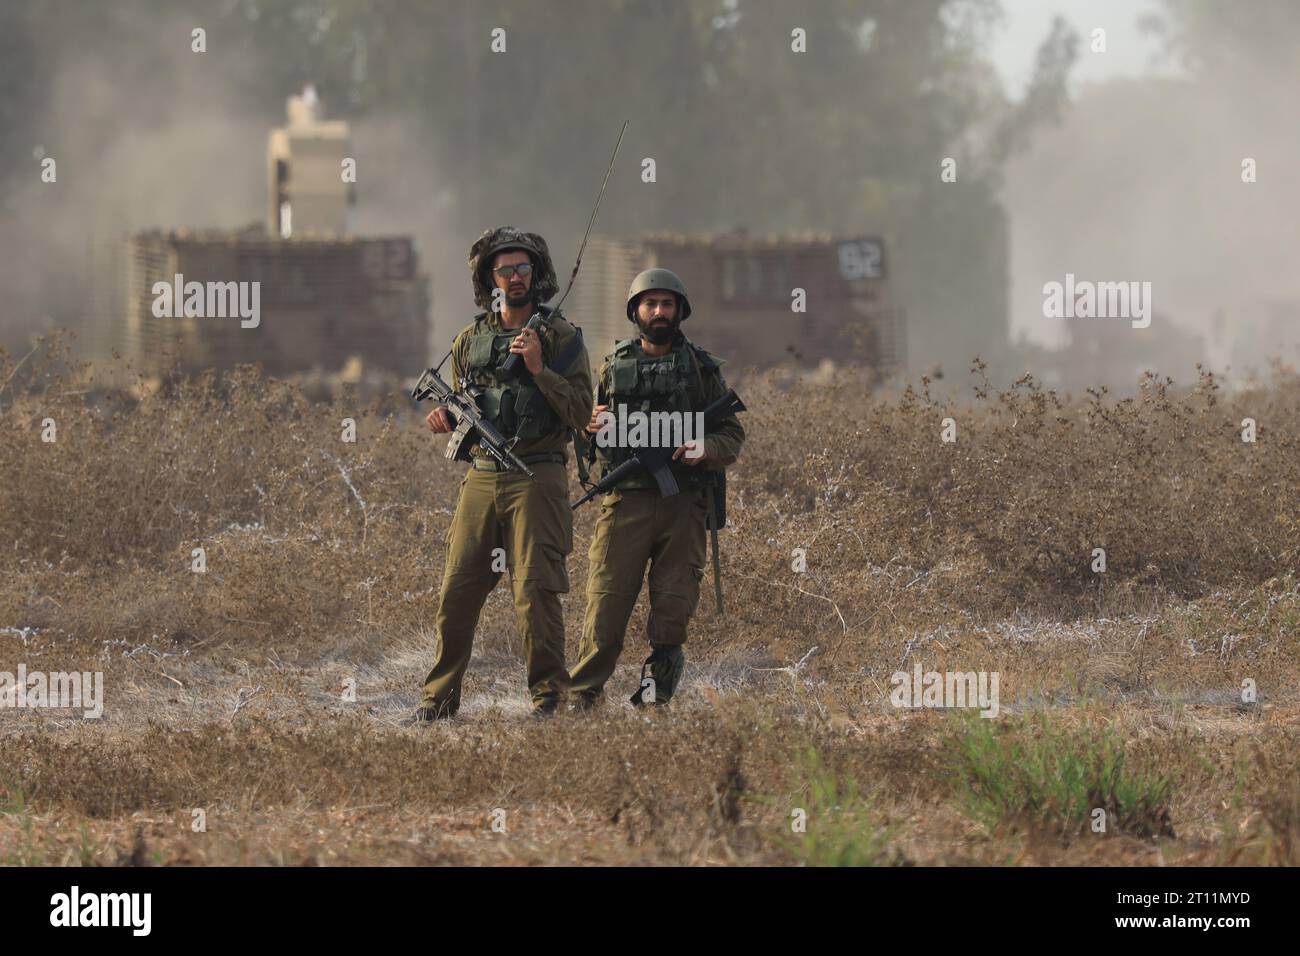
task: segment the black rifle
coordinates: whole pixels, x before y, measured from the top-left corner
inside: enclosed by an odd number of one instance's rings
[[[451,460],[471,461],[470,449],[476,443],[505,469],[521,472],[531,478],[535,477],[534,472],[512,450],[517,439],[507,440],[482,414],[478,404],[482,389],[478,386],[470,385],[458,392],[452,389],[438,374],[438,368],[430,368],[424,372],[411,392],[411,397],[417,401],[433,398],[446,407],[457,423],[444,456]]]
[[[570,507],[575,510],[596,496],[610,491],[629,476],[643,470],[649,473],[654,479],[662,498],[678,494],[680,488],[671,470],[672,455],[675,449],[654,447],[641,449],[606,475]],[[706,428],[738,412],[745,411],[746,407],[733,390],[729,390],[726,394],[703,409],[703,418]]]

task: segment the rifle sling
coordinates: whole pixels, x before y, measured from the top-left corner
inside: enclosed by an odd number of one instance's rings
[[[557,354],[551,363],[549,367],[560,375],[573,363],[584,348],[583,334],[581,328],[575,327],[575,336],[561,352]],[[570,429],[570,433],[579,475],[579,483],[585,490],[590,484],[589,472],[583,451],[581,436],[577,429]]]
[[[708,505],[708,525],[710,529],[715,598],[719,615],[725,615],[723,603],[720,566],[719,532],[715,518],[715,508],[714,497],[711,490],[707,495]]]

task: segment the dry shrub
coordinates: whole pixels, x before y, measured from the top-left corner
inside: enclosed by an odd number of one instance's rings
[[[1235,766],[1236,786],[1221,823],[1222,838],[1218,863],[1245,865],[1297,866],[1300,862],[1300,756],[1293,734],[1282,748],[1270,748],[1254,745],[1247,756],[1239,755]],[[1237,825],[1236,820],[1243,816],[1245,825]]]
[[[0,421],[0,510],[13,545],[0,552],[0,567],[27,580],[39,577],[61,606],[69,595],[99,590],[95,582],[145,577],[163,610],[163,630],[207,631],[224,622],[243,622],[248,635],[259,640],[310,637],[355,624],[420,623],[416,599],[440,573],[441,537],[454,503],[456,471],[402,416],[403,402],[393,397],[364,405],[344,389],[327,402],[310,404],[293,384],[264,379],[253,366],[221,375],[169,379],[157,390],[102,392],[72,387],[84,369],[51,374],[43,389],[12,397]],[[96,637],[151,629],[131,608],[109,604],[81,622]],[[0,608],[48,623],[63,618],[10,591]],[[40,440],[43,420],[52,418],[58,430],[53,444]],[[208,573],[190,571],[195,548],[204,549]],[[356,444],[341,441],[345,418],[356,421]],[[13,360],[0,355],[0,382],[13,370]]]
[[[1065,618],[1172,596],[1185,599],[1246,590],[1290,571],[1300,553],[1299,378],[1283,371],[1271,387],[1224,397],[1208,372],[1189,390],[1148,374],[1135,398],[1064,401],[1026,377],[1002,393],[987,388],[978,362],[975,400],[963,405],[931,396],[927,382],[888,398],[850,370],[817,385],[777,372],[744,378],[748,443],[732,478],[731,526],[723,535],[730,620],[717,617],[706,592],[697,626],[703,643],[744,640],[779,660],[817,643],[827,658],[893,633],[1035,609]],[[0,556],[0,613],[16,624],[60,628],[96,639],[176,633],[269,644],[428,628],[435,607],[444,542],[463,466],[446,462],[399,389],[367,404],[345,390],[313,404],[293,384],[265,379],[252,367],[118,393],[99,389],[65,354],[47,350],[29,359],[0,398],[0,509],[8,535]],[[587,540],[596,508],[579,513],[568,619],[579,619]],[[509,608],[489,605],[487,621],[494,634],[511,631]],[[1259,421],[1258,443],[1243,444],[1237,431],[1247,415]],[[1092,548],[1106,548],[1107,572],[1091,572]],[[945,417],[956,420],[956,443],[939,441]],[[340,441],[344,418],[356,420],[357,443]],[[206,550],[207,574],[189,570],[197,547]],[[795,548],[806,552],[807,574],[790,571]],[[45,418],[57,423],[57,442],[40,441]],[[0,382],[9,380],[16,360],[0,354]]]
[[[1300,376],[1281,372],[1272,390],[1244,392],[1224,400],[1212,374],[1203,371],[1195,388],[1176,391],[1171,380],[1144,374],[1137,396],[1111,401],[1102,391],[1068,403],[1027,376],[1002,393],[991,390],[977,361],[976,401],[959,405],[907,387],[897,401],[874,399],[848,374],[827,387],[780,390],[767,381],[748,384],[750,440],[744,457],[759,477],[747,473],[745,505],[764,514],[850,529],[863,540],[849,554],[883,566],[890,560],[921,569],[967,564],[985,571],[988,596],[1019,604],[1034,598],[1076,598],[1107,588],[1156,584],[1173,593],[1191,595],[1222,587],[1255,584],[1293,567],[1300,550],[1296,514],[1300,512]],[[1247,416],[1258,421],[1257,443],[1242,442],[1239,423]],[[1091,572],[1092,549],[1107,551],[1107,575]],[[956,442],[941,442],[942,421],[951,416],[957,426]]]

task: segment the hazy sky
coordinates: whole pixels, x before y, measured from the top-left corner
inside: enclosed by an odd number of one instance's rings
[[[1060,146],[1061,130],[1049,128],[1040,131],[1031,150],[1009,165],[1006,196],[1011,229],[1010,268],[1010,330],[1013,338],[1023,335],[1035,343],[1053,348],[1066,344],[1064,322],[1044,319],[1041,313],[1041,287],[1045,278],[1054,278],[1072,262],[1082,268],[1082,251],[1074,240],[1079,228],[1062,230],[1059,223],[1070,219],[1064,212],[1046,213],[1077,194],[1094,198],[1097,221],[1084,224],[1112,231],[1118,223],[1126,234],[1136,228],[1123,207],[1111,208],[1108,189],[1097,190],[1089,179],[1063,158],[1072,151],[1084,166],[1091,151],[1103,148],[1109,137]],[[1077,101],[1083,88],[1108,80],[1174,72],[1170,63],[1161,56],[1160,38],[1140,32],[1137,23],[1143,15],[1163,12],[1159,0],[1002,0],[1005,18],[991,38],[990,53],[1011,97],[1019,98],[1032,75],[1036,51],[1056,15],[1063,16],[1080,36],[1079,55],[1071,74],[1071,97]],[[1106,30],[1106,53],[1093,53],[1090,34],[1098,26]],[[1119,268],[1115,261],[1106,260],[1108,268]]]
[[[1018,99],[1032,74],[1036,50],[1048,31],[1054,16],[1061,15],[1075,28],[1082,40],[1079,58],[1073,73],[1074,86],[1117,76],[1132,76],[1151,71],[1152,61],[1160,52],[1158,39],[1138,31],[1137,22],[1142,15],[1160,12],[1160,4],[1152,0],[1002,0],[1005,16],[1002,26],[992,37],[992,56],[1011,96]],[[1107,52],[1093,54],[1090,43],[1091,31],[1098,26],[1106,30]],[[1157,71],[1168,72],[1170,67],[1164,63]]]

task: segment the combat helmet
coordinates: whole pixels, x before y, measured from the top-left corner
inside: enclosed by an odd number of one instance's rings
[[[635,277],[629,289],[626,308],[627,318],[635,323],[636,301],[642,293],[655,289],[662,289],[673,292],[677,297],[679,302],[680,322],[691,315],[691,307],[684,286],[679,277],[668,269],[655,267],[644,271]]]
[[[482,308],[490,308],[494,286],[488,275],[495,255],[503,250],[520,249],[528,253],[533,263],[532,283],[530,293],[536,303],[546,302],[558,292],[558,283],[547,244],[540,234],[525,232],[508,225],[484,231],[471,247],[468,262],[471,271],[475,303]]]

